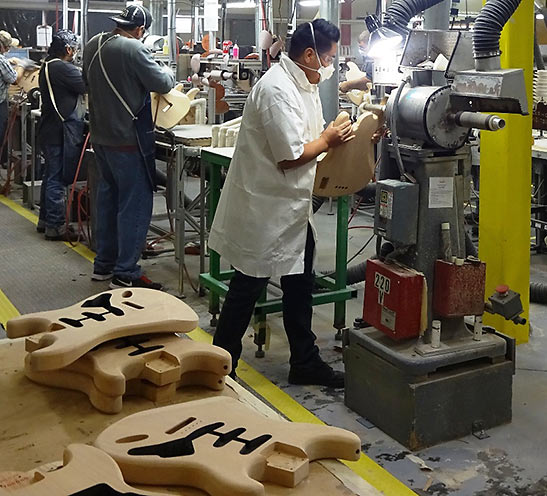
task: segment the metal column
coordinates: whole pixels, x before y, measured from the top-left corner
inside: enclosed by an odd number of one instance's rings
[[[81,39],[82,49],[86,45],[88,38],[88,12],[89,0],[81,0]]]
[[[62,13],[62,29],[67,29],[69,28],[68,23],[69,19],[68,14],[68,0],[63,0]],[[59,30],[59,28],[57,25],[57,30]]]
[[[524,310],[523,317],[528,319],[529,309],[530,223],[530,204],[532,111],[533,29],[534,17],[533,13],[534,5],[532,0],[523,0],[503,30],[500,43],[502,68],[524,68],[529,110],[530,114],[526,116],[499,114],[506,122],[505,129],[493,133],[481,132],[480,191],[480,218],[479,257],[487,263],[486,295],[492,294],[498,284],[505,283],[520,294]],[[516,338],[519,343],[528,341],[529,325],[516,325],[501,317],[486,314],[484,318],[485,324],[495,327],[498,331]]]
[[[331,78],[319,85],[320,98],[322,103],[324,120],[328,123],[334,120],[338,114],[339,109],[338,94],[339,64],[339,56],[338,52],[333,63],[335,71]],[[339,0],[321,0],[320,9],[319,13],[321,17],[331,22],[337,26],[339,25]]]
[[[150,28],[150,33],[154,35],[162,36],[164,35],[163,30],[163,0],[150,0],[150,8],[151,14],[154,20]]]
[[[451,0],[445,0],[440,3],[428,9],[424,13],[424,29],[428,30],[432,29],[447,30],[449,29],[450,12],[451,4]]]
[[[177,48],[176,25],[176,0],[168,0],[167,7],[168,33],[169,61],[169,65],[172,67],[176,67],[177,63]]]

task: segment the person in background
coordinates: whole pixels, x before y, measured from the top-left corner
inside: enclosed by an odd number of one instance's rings
[[[221,312],[213,343],[229,351],[232,357],[233,377],[242,351],[242,340],[250,321],[255,304],[271,277],[281,276],[284,327],[288,338],[290,350],[290,369],[288,380],[290,384],[315,384],[338,388],[344,386],[344,374],[334,370],[321,359],[312,328],[312,294],[315,278],[313,270],[315,247],[315,231],[312,225],[312,196],[318,155],[353,138],[350,120],[336,128],[332,122],[325,130],[318,88],[319,82],[332,76],[340,31],[335,25],[321,18],[297,27],[292,37],[288,56],[282,53],[280,62],[269,69],[253,88],[247,99],[237,143],[213,222],[209,239],[209,247],[216,251],[235,269]]]
[[[43,173],[40,197],[40,213],[36,231],[44,233],[47,240],[76,240],[78,235],[66,226],[65,211],[65,188],[72,180],[70,172],[75,171],[83,143],[83,113],[79,107],[79,99],[85,92],[85,86],[81,72],[72,62],[79,46],[79,41],[76,35],[69,30],[62,30],[54,34],[48,51],[48,55],[39,73],[39,84],[42,103],[38,137],[45,159],[45,167]]]
[[[359,56],[357,59],[357,64],[363,72],[365,72],[370,81],[372,80],[373,74],[373,59],[367,56],[368,50],[368,45],[370,37],[368,30],[364,30],[358,37],[358,46]]]
[[[156,63],[150,52],[140,41],[151,24],[153,19],[147,8],[135,4],[129,6],[120,14],[111,18],[117,25],[111,33],[100,33],[90,40],[84,50],[84,74],[89,90],[90,128],[99,177],[96,195],[97,215],[96,240],[97,252],[92,280],[107,280],[112,278],[110,288],[137,287],[161,289],[161,284],[153,282],[142,274],[138,261],[145,244],[152,213],[153,193],[155,186],[155,149],[154,126],[151,109],[150,92],[167,93],[174,87],[175,79],[171,70]]]
[[[5,55],[11,48],[13,41],[12,36],[7,32],[2,30],[0,33],[0,148],[2,148],[7,128],[8,118],[8,89],[10,85],[16,82],[17,78],[17,73],[13,67],[14,63],[11,59],[7,59]],[[0,156],[0,162],[3,162],[3,158]]]

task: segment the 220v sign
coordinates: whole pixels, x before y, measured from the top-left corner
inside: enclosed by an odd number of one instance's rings
[[[375,275],[375,279],[374,284],[375,288],[377,288],[379,292],[384,293],[389,295],[390,291],[391,282],[389,278],[385,276],[378,272],[376,272]]]

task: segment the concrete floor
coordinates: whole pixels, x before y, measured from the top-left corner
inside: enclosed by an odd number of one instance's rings
[[[326,423],[350,429],[361,437],[364,452],[374,460],[420,495],[547,496],[547,468],[544,461],[547,454],[547,425],[545,401],[547,397],[547,307],[532,305],[530,318],[533,328],[529,343],[517,347],[517,370],[514,380],[513,423],[488,430],[489,438],[482,440],[470,436],[411,454],[400,444],[344,406],[343,392],[315,386],[291,386],[287,385],[288,363],[288,349],[280,315],[268,316],[271,333],[270,345],[265,358],[255,359],[251,327],[245,338],[243,359]],[[25,258],[25,253],[8,252],[0,242],[1,269],[0,287],[21,313],[63,306],[106,289],[107,283],[90,283],[91,264],[61,243],[44,242],[35,232],[32,224],[0,204],[0,223],[8,225],[19,246],[39,246],[45,256]],[[337,369],[343,370],[340,343],[334,339],[333,318],[333,304],[314,308],[314,328],[323,357]],[[335,230],[336,215],[329,215],[329,208],[326,203],[316,215],[319,236],[317,269],[330,270],[334,265],[334,251],[332,241]],[[177,287],[178,268],[171,254],[143,261],[143,267],[150,278],[164,282],[174,293]],[[206,299],[195,294],[186,280],[185,300],[199,314],[201,327],[212,334]],[[349,255],[354,254],[371,235],[370,229],[354,229],[350,231]],[[347,325],[362,314],[363,290],[359,285],[358,298],[347,303]],[[547,281],[547,263],[544,257],[532,255],[534,279]],[[64,265],[63,275],[52,285],[47,276],[50,260]],[[186,256],[188,272],[196,285],[199,269],[199,256]],[[363,212],[358,212],[352,222],[354,226],[371,225],[371,217]],[[24,272],[9,270],[7,261],[20,258],[25,266]],[[365,260],[375,251],[372,243],[353,263]],[[189,190],[196,186],[195,181],[189,180]],[[155,207],[160,211],[163,207],[160,199]],[[42,263],[48,259],[48,268]]]

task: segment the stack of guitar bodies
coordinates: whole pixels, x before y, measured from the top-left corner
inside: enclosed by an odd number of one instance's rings
[[[66,308],[20,316],[7,322],[7,333],[10,338],[26,337],[25,375],[34,382],[50,386],[83,391],[95,408],[105,413],[119,413],[122,409],[124,395],[138,395],[159,403],[175,401],[178,387],[188,385],[200,385],[215,390],[223,390],[226,376],[231,370],[231,357],[226,351],[213,345],[178,336],[176,333],[187,333],[197,328],[198,316],[190,307],[177,298],[164,292],[140,288],[109,290]]]

